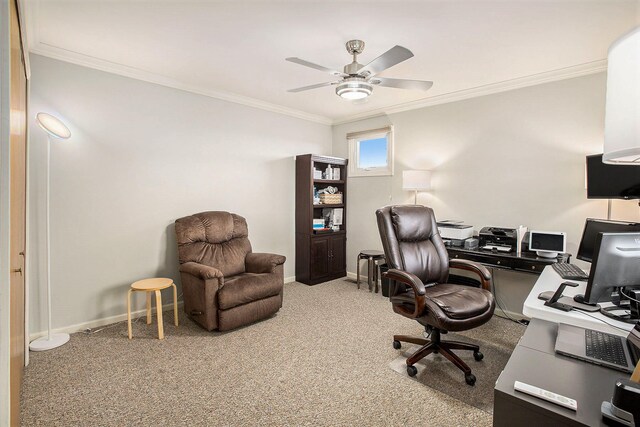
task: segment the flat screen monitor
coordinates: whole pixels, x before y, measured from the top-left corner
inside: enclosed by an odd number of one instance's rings
[[[566,248],[566,233],[562,232],[531,231],[530,232],[529,251],[536,251],[538,256],[552,258],[557,257],[559,253],[565,252]]]
[[[609,199],[636,199],[640,198],[640,167],[635,165],[618,165],[604,164],[602,161],[602,154],[586,156],[586,163],[587,197],[591,199],[596,199],[600,198]]]
[[[591,262],[594,254],[594,249],[598,233],[605,232],[640,232],[640,223],[629,222],[608,220],[601,219],[587,218],[585,224],[584,230],[578,251],[577,258],[584,261]]]
[[[595,250],[585,294],[584,299],[587,304],[595,304],[599,301],[610,300],[611,289],[622,287],[640,287],[640,232],[636,233],[599,233],[596,239]]]

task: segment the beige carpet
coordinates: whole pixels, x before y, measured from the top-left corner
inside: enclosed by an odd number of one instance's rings
[[[387,300],[379,294],[373,294],[344,279],[310,287],[297,283],[285,284],[284,306],[277,315],[265,321],[227,333],[208,333],[184,317],[178,329],[172,325],[170,312],[165,313],[165,341],[155,340],[156,324],[147,326],[143,319],[134,325],[134,340],[128,341],[126,322],[93,334],[75,333],[68,344],[52,351],[31,354],[31,361],[25,372],[22,400],[22,421],[24,426],[181,426],[276,426],[429,425],[490,426],[493,419],[489,413],[450,397],[447,393],[466,386],[463,377],[452,364],[450,384],[439,391],[394,372],[388,364],[400,355],[391,346],[393,333],[421,334],[421,325],[393,313]],[[490,323],[465,335],[506,348],[515,345],[524,328],[495,317]]]
[[[389,367],[405,378],[410,378],[420,383],[445,393],[454,398],[490,413],[493,414],[493,390],[499,375],[506,364],[518,340],[524,331],[524,326],[517,325],[505,319],[494,317],[491,321],[475,330],[462,333],[450,333],[442,336],[442,340],[461,341],[479,345],[484,356],[482,361],[475,361],[471,351],[455,351],[470,368],[477,379],[474,387],[464,386],[464,374],[442,355],[434,353],[415,364],[419,374],[412,378],[407,375],[406,366],[406,358],[419,349],[417,345],[403,343],[402,347],[397,358],[390,362]]]

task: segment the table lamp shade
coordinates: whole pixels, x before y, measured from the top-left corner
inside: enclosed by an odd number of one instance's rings
[[[421,170],[404,170],[403,173],[403,189],[406,190],[422,190],[422,191],[431,189],[431,171]]]
[[[640,166],[640,26],[611,44],[608,55],[607,85],[604,144],[603,163],[634,164]]]

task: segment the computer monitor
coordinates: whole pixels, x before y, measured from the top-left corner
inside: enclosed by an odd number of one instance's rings
[[[591,262],[594,255],[594,251],[596,240],[598,233],[605,232],[640,232],[640,223],[599,219],[587,218],[585,224],[584,230],[578,251],[577,258],[584,261]]]
[[[640,232],[625,232],[621,233],[597,233],[592,264],[583,301],[588,304],[595,304],[600,301],[611,301],[610,295],[613,289],[623,287],[640,287]]]
[[[537,255],[541,257],[554,258],[558,256],[558,254],[566,251],[566,233],[562,232],[557,232],[535,231],[530,231],[529,250],[532,251],[536,251]]]
[[[586,157],[587,198],[592,199],[640,199],[640,176],[636,165],[607,164],[602,162],[602,154]]]

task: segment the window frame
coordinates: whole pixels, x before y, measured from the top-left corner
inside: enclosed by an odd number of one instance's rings
[[[394,138],[393,125],[388,126],[388,127],[352,133],[347,134],[347,141],[349,145],[349,177],[382,176],[393,176],[394,172],[394,163],[393,159],[394,149]],[[360,142],[364,140],[376,139],[386,137],[387,141],[387,165],[383,167],[373,167],[363,168],[359,166],[360,154]]]

